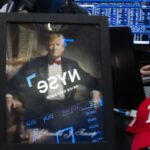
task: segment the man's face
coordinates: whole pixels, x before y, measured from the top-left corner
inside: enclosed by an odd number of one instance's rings
[[[54,37],[56,38],[51,39],[48,44],[48,55],[56,59],[57,58],[61,57],[64,51],[64,44],[63,40],[59,37]]]

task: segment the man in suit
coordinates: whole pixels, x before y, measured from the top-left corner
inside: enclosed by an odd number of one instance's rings
[[[87,97],[83,98],[88,100],[91,99],[96,103],[98,103],[100,96],[100,92],[97,92],[100,90],[99,85],[99,81],[86,72],[80,67],[76,61],[66,58],[62,56],[65,50],[65,44],[63,35],[59,33],[51,33],[48,38],[47,55],[36,58],[31,60],[24,65],[19,71],[9,82],[9,89],[10,93],[6,95],[7,105],[8,110],[10,111],[14,108],[20,107],[24,104],[27,119],[40,116],[44,114],[52,112],[66,108],[76,103],[74,99],[76,92],[81,84],[83,85],[90,91]]]

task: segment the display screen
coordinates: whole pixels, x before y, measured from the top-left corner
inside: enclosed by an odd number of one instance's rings
[[[75,0],[75,2],[86,9],[89,13],[91,15],[108,16],[109,20],[109,26],[112,27],[130,27],[131,30],[133,34],[133,40],[134,44],[150,44],[150,0]]]
[[[46,23],[7,23],[7,37],[6,62],[7,88],[6,98],[7,120],[7,133],[6,138],[7,143],[32,144],[46,144],[53,143],[58,144],[71,143],[101,143],[106,141],[106,135],[104,129],[104,114],[105,98],[103,98],[103,75],[101,71],[101,56],[100,49],[101,45],[98,39],[100,39],[99,35],[100,27],[96,25],[82,25]]]

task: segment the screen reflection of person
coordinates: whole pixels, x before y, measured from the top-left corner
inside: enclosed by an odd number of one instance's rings
[[[84,98],[87,100],[92,99],[94,103],[98,103],[100,99],[100,94],[99,89],[100,91],[99,81],[86,72],[80,67],[76,61],[63,57],[63,54],[65,50],[65,41],[63,35],[59,33],[50,33],[48,36],[47,55],[43,56],[33,59],[25,64],[23,66],[14,77],[8,82],[9,92],[7,95],[7,107],[9,112],[19,107],[22,107],[22,101],[25,109],[25,121],[36,117],[40,117],[45,114],[52,113],[65,108],[71,106],[77,102],[74,99],[75,93],[79,86],[80,85],[84,85],[89,91],[89,97]]]

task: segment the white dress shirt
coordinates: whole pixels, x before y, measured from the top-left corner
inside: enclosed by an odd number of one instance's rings
[[[48,65],[48,78],[51,77],[56,77],[57,79],[57,83],[55,84],[57,84],[57,88],[55,89],[49,88],[48,91],[47,99],[50,100],[63,100],[65,96],[64,93],[64,86],[61,80],[57,78],[57,74],[58,75],[61,76],[63,75],[62,71],[62,67],[60,63],[60,65],[53,63],[55,64]],[[50,83],[52,81],[49,81],[49,85]]]

